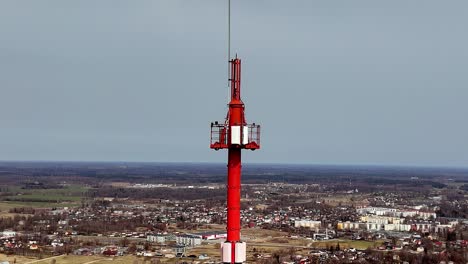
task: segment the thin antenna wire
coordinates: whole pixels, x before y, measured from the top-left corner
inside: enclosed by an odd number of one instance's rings
[[[230,77],[231,71],[230,73],[231,68],[230,61],[231,35],[231,0],[228,0],[228,55],[228,88],[230,87]],[[228,99],[230,98],[230,89],[228,89]]]
[[[228,61],[230,60],[230,56],[231,34],[231,0],[228,0]]]

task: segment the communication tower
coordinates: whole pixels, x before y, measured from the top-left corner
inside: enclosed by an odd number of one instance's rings
[[[211,122],[211,135],[210,148],[215,150],[224,149],[228,149],[227,180],[227,238],[225,242],[221,244],[221,256],[223,263],[244,263],[246,260],[246,243],[241,241],[240,231],[241,229],[240,212],[241,184],[241,153],[242,149],[246,149],[255,150],[260,148],[260,126],[254,123],[248,124],[245,117],[245,106],[241,99],[241,62],[240,58],[230,59],[230,0],[228,0],[228,50],[229,68],[230,76],[229,80],[230,86],[230,101],[228,105],[228,111],[224,122]]]

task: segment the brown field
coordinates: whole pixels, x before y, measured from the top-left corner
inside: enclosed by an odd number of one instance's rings
[[[31,207],[20,203],[6,202],[0,202],[0,212],[7,212],[11,209],[17,207]]]
[[[354,248],[358,249],[363,250],[367,249],[369,247],[374,248],[382,244],[383,240],[370,241],[350,240],[346,240],[339,239],[335,240],[323,241],[317,242],[313,242],[312,245],[314,247],[326,249],[324,248],[330,248],[330,246],[334,246],[334,247],[339,243],[341,249],[348,248]]]
[[[112,182],[108,184],[109,186],[123,188],[127,188],[131,186],[132,185],[128,182]]]
[[[18,214],[10,213],[9,214],[9,210],[16,207],[25,207],[27,206],[22,206],[14,203],[4,202],[0,202],[0,218],[13,217]]]
[[[41,260],[30,258],[23,257],[19,256],[7,256],[0,253],[0,261],[8,261],[12,264],[15,258],[17,264],[50,264],[53,258],[56,260],[56,264],[118,264],[133,264],[135,260],[139,260],[142,264],[144,259],[133,256],[114,257],[114,258],[109,257],[95,256],[79,256],[73,255],[63,256],[65,255],[47,258]]]
[[[21,264],[29,262],[34,260],[36,259],[30,258],[19,256],[8,256],[4,254],[0,254],[0,261],[10,261],[8,262],[13,263],[16,258],[16,263]]]
[[[9,213],[5,211],[0,211],[0,218],[12,218],[18,215],[21,216],[33,216],[30,214],[23,214]]]

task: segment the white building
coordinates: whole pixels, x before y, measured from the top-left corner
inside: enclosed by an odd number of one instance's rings
[[[360,220],[363,222],[369,223],[386,224],[399,224],[403,223],[404,219],[398,218],[400,217],[386,216],[380,216],[368,215],[364,215],[366,216],[361,216]]]
[[[415,229],[419,231],[427,232],[431,231],[432,224],[430,223],[418,223],[414,224]]]
[[[2,236],[5,237],[15,237],[17,233],[15,231],[11,230],[5,230],[2,232]]]
[[[193,247],[201,244],[202,240],[201,237],[197,236],[189,235],[181,235],[176,237],[176,243],[180,245],[183,245],[189,247]]]
[[[348,222],[339,222],[337,226],[337,229],[342,230],[355,230],[364,229],[365,225],[364,223],[355,222],[351,222],[347,221]]]
[[[382,224],[372,223],[367,223],[366,225],[366,229],[369,230],[374,231],[378,231],[382,230]]]
[[[295,226],[296,228],[300,227],[315,228],[320,228],[321,226],[321,221],[305,220],[296,220],[295,222]]]
[[[161,244],[165,243],[166,237],[164,235],[158,234],[150,234],[152,235],[147,235],[147,240],[148,242],[157,243],[161,243]]]
[[[411,229],[411,225],[405,224],[388,224],[384,225],[384,230],[387,231],[392,231],[405,232],[409,232]]]
[[[381,216],[389,215],[393,215],[396,213],[397,209],[391,208],[373,207],[367,207],[363,208],[357,209],[357,212],[361,214],[371,214]]]
[[[227,232],[223,231],[210,231],[212,232],[208,232],[192,233],[188,235],[198,236],[204,240],[213,240],[218,239],[227,238]]]
[[[437,216],[435,212],[426,212],[418,211],[418,215],[423,219],[427,220],[428,219],[436,219]]]
[[[361,208],[357,209],[357,212],[362,215],[374,215],[379,216],[402,217],[418,217],[426,220],[431,218],[435,219],[437,216],[435,212],[429,212],[417,210],[411,209],[413,210],[401,210],[393,208],[371,207],[364,207],[366,208]]]

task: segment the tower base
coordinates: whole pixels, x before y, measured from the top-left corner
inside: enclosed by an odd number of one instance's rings
[[[233,263],[239,264],[243,264],[246,260],[246,243],[244,242],[227,242],[227,241],[221,244],[221,258],[223,263],[230,264],[232,263],[232,247],[235,246],[235,262]]]

